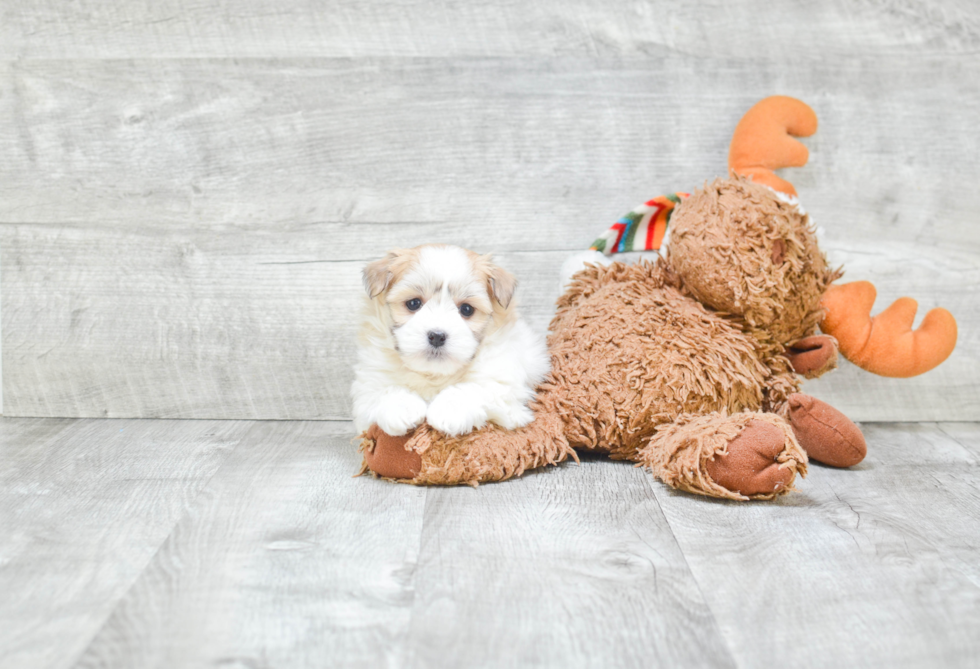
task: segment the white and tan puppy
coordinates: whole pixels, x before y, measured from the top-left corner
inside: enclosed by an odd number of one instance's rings
[[[461,435],[491,422],[510,430],[527,424],[534,418],[527,405],[551,365],[545,342],[517,317],[514,295],[517,280],[508,272],[493,264],[489,258],[455,246],[429,245],[394,251],[365,267],[363,275],[367,295],[352,392],[355,428],[362,432],[375,423],[391,436],[403,435],[425,420],[434,428],[450,435]]]

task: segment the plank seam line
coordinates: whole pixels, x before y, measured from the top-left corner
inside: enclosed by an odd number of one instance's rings
[[[203,494],[210,482],[226,465],[228,460],[248,436],[259,427],[256,423],[261,421],[252,421],[242,420],[237,422],[252,424],[240,437],[228,451],[212,475],[203,482],[198,492],[188,504],[183,513],[178,516],[155,550],[148,557],[140,571],[136,573],[126,588],[115,600],[96,630],[91,634],[83,647],[67,666],[76,667],[91,647],[94,641],[103,631],[115,612],[131,592],[147,569],[154,561],[173,533],[175,528],[186,518]]]
[[[685,552],[677,536],[672,524],[663,508],[657,486],[662,486],[662,490],[666,488],[666,484],[664,484],[645,471],[649,485],[656,501],[661,514],[668,527],[687,568],[698,589],[698,593],[701,597],[732,663],[736,667],[740,667],[735,651],[731,643],[723,631],[716,614],[709,600],[705,595],[702,585],[691,565]]]
[[[950,421],[938,421],[933,423],[939,431],[960,447],[970,459],[976,462],[976,458],[970,448],[956,437],[948,432],[944,428],[944,424]],[[980,425],[980,421],[964,421],[976,425]]]
[[[430,501],[429,497],[430,487],[426,486],[421,488],[424,492],[425,498],[422,510],[422,520],[416,550],[416,558],[410,583],[411,605],[405,628],[405,634],[400,637],[401,645],[401,658],[403,666],[408,666],[411,659],[410,647],[411,639],[409,635],[417,615],[416,604],[417,583],[421,561],[423,540],[427,526],[427,510]]]

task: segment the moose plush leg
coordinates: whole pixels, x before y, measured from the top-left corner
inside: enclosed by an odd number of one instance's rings
[[[734,500],[757,499],[770,499],[790,491],[796,475],[805,476],[807,459],[787,422],[775,414],[761,413],[742,413],[730,415],[715,414],[705,415],[682,415],[673,423],[659,427],[652,439],[639,453],[639,461],[650,468],[655,475],[669,485],[689,492]]]
[[[821,463],[837,467],[849,467],[857,464],[863,460],[867,451],[866,443],[860,428],[838,410],[824,402],[808,395],[796,393],[788,396],[786,412],[798,441],[810,458]]]
[[[516,430],[508,430],[492,425],[459,437],[448,437],[424,423],[406,437],[390,437],[375,426],[362,436],[363,471],[372,471],[380,476],[402,482],[423,485],[475,485],[479,483],[504,480],[519,475],[528,470],[560,462],[575,455],[564,435],[564,423],[555,415],[539,412],[531,424]]]

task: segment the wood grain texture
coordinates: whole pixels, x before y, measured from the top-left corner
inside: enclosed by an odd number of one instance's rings
[[[202,493],[79,659],[77,667],[136,667],[259,666],[279,667],[392,666],[392,657],[404,641],[410,617],[426,490],[365,478],[352,478],[361,461],[350,441],[350,423],[258,422]]]
[[[980,253],[980,234],[972,219],[980,200],[973,183],[980,170],[980,141],[973,127],[980,107],[980,57],[927,57],[917,54],[863,59],[802,58],[777,64],[675,55],[625,61],[496,59],[230,60],[25,61],[3,64],[0,77],[6,88],[0,107],[14,122],[0,128],[0,222],[139,228],[169,226],[247,231],[316,232],[333,238],[335,252],[326,259],[349,259],[352,249],[376,256],[394,244],[461,238],[476,247],[505,250],[581,249],[614,220],[652,194],[693,188],[726,172],[727,145],[738,118],[758,99],[777,91],[810,101],[821,118],[821,130],[810,140],[811,164],[790,174],[810,211],[835,235],[873,245],[883,238]]]
[[[0,226],[3,303],[5,409],[8,415],[109,417],[347,419],[363,261],[318,261],[333,254],[332,239],[316,233],[202,231],[36,226]],[[841,369],[803,387],[858,420],[980,419],[980,357],[980,256],[894,242],[880,243],[874,252],[836,242],[829,247],[830,261],[848,266],[847,280],[871,279],[880,290],[876,312],[905,293],[920,301],[920,312],[943,305],[959,318],[961,339],[951,359],[934,371],[912,379],[884,379],[844,363]],[[502,252],[498,260],[522,279],[518,294],[526,318],[540,333],[546,330],[558,292],[556,277],[566,252]]]
[[[739,504],[708,502],[655,485],[655,491],[673,531],[739,666],[761,667],[791,664],[804,667],[975,666],[980,652],[980,499],[976,483],[980,468],[976,450],[980,431],[976,423],[959,425],[961,437],[973,445],[967,450],[935,425],[864,425],[870,453],[863,463],[847,471],[815,465],[797,493],[772,504]]]
[[[545,666],[564,667],[735,666],[704,598],[672,536],[642,469],[598,458],[586,458],[581,465],[568,464],[503,485],[489,485],[474,489],[432,489],[428,493],[411,620],[403,667],[516,667]]]
[[[308,257],[329,248],[330,240],[318,235],[226,234],[203,231],[180,234],[136,231],[33,226],[0,229],[3,250],[3,284],[9,288],[4,306],[6,411],[10,415],[128,416],[198,418],[349,418],[349,389],[357,323],[363,289],[360,274],[362,262],[292,262],[282,258]],[[501,261],[525,280],[518,293],[535,328],[544,333],[557,293],[557,275],[564,253],[501,254]],[[72,288],[52,291],[52,285]]]
[[[914,247],[888,240],[881,242],[872,248],[860,248],[836,242],[824,243],[831,263],[847,268],[842,281],[869,280],[877,287],[878,295],[872,313],[876,315],[898,298],[908,294],[919,302],[916,327],[930,308],[941,307],[949,309],[957,319],[959,328],[957,346],[950,358],[934,370],[910,379],[892,379],[873,375],[843,360],[839,370],[804,384],[804,391],[830,403],[858,421],[980,420],[980,255],[933,248],[925,245]]]
[[[734,666],[641,471],[597,460],[502,485],[470,489],[427,490],[346,477],[357,463],[344,437],[324,441],[323,424],[266,423],[255,430],[203,492],[201,503],[179,526],[79,660],[78,667],[258,665],[271,666],[402,666],[425,667],[484,666],[623,666],[676,665]]]
[[[199,491],[248,428],[233,422],[107,421],[4,419],[0,421],[0,589],[0,665],[7,667],[67,667],[73,662],[150,560]]]
[[[888,56],[911,48],[948,52],[975,51],[980,43],[980,13],[970,0],[861,2],[841,0],[804,5],[788,0],[776,0],[762,4],[748,0],[671,3],[667,1],[603,3],[587,0],[536,2],[455,3],[444,0],[402,0],[398,2],[338,0],[327,3],[304,0],[238,0],[234,3],[136,0],[122,3],[90,1],[66,4],[52,0],[21,0],[4,4],[0,29],[0,58],[124,58],[153,53],[162,58],[214,56],[455,56],[643,56],[672,50],[741,58],[780,59],[797,49],[814,50],[833,55],[856,55],[874,51]]]
[[[942,432],[954,440],[961,446],[969,451],[980,461],[980,426],[975,422],[945,422],[938,425]]]
[[[307,667],[383,666],[408,667],[781,666],[975,666],[980,640],[980,423],[867,424],[868,460],[847,471],[814,465],[798,492],[773,503],[726,503],[671,491],[642,470],[596,457],[476,489],[415,488],[352,475],[359,463],[347,422],[289,422],[125,421],[7,418],[0,421],[0,665],[15,667]]]
[[[848,279],[882,278],[881,302],[904,293],[951,309],[961,323],[960,347],[945,367],[913,381],[879,380],[846,367],[810,390],[860,420],[976,419],[978,414],[976,269],[980,255],[980,190],[978,11],[974,3],[796,3],[688,5],[567,3],[473,7],[441,2],[234,3],[54,3],[34,0],[0,7],[0,117],[0,226],[0,278],[5,412],[9,415],[341,419],[349,417],[346,395],[357,265],[391,248],[438,240],[501,254],[523,281],[529,319],[541,328],[551,317],[554,278],[564,252],[582,248],[622,213],[654,193],[693,187],[724,172],[727,142],[738,117],[758,98],[777,92],[798,96],[815,106],[822,128],[810,141],[811,163],[790,175],[815,219],[826,228],[825,246],[849,265]]]

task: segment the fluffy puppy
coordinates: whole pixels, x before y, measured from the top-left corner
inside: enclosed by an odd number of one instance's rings
[[[365,267],[363,275],[367,296],[358,344],[358,357],[351,391],[355,427],[360,432],[375,424],[390,435],[403,435],[424,421],[444,434],[461,435],[491,422],[508,429],[524,426],[534,418],[527,404],[549,370],[550,360],[544,340],[518,318],[514,296],[516,281],[512,274],[492,263],[489,255],[479,255],[456,246],[428,245],[395,251]]]

